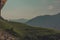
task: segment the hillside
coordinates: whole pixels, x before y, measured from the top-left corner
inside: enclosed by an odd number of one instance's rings
[[[0,40],[14,40],[21,39],[16,35],[18,35],[17,32],[15,36],[14,32],[15,33],[12,29],[11,31],[12,26],[13,25],[11,25],[5,20],[1,18],[0,19]]]
[[[60,13],[59,13],[55,15],[50,15],[38,16],[28,21],[27,24],[33,26],[41,27],[45,28],[49,28],[60,29]]]
[[[1,29],[0,30],[0,40],[19,40],[19,37],[17,37],[11,34],[5,30]]]
[[[21,23],[8,21],[0,19],[0,29],[1,29],[5,30],[3,31],[2,32],[6,32],[8,35],[11,35],[15,37],[18,37],[22,40],[56,40],[54,39],[59,40],[60,40],[60,31],[57,30],[44,28],[34,27]],[[9,33],[10,34],[8,34],[8,33]],[[6,35],[7,34],[5,34],[5,35]],[[18,40],[19,40],[19,39],[18,38]],[[0,33],[1,33],[1,32],[0,32]],[[3,33],[3,34],[4,34],[4,33]]]

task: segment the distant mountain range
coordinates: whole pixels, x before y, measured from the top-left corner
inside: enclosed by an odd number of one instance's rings
[[[60,29],[60,13],[59,13],[55,15],[50,15],[38,16],[28,21],[27,24],[33,26],[42,27],[47,28],[51,28]]]
[[[20,19],[12,19],[8,21],[11,21],[16,22],[25,23],[29,20],[27,19],[22,18]]]

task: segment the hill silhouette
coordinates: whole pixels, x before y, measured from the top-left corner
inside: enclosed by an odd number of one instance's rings
[[[60,13],[59,13],[55,15],[50,15],[38,16],[28,21],[27,24],[33,26],[41,27],[45,28],[49,28],[60,29]]]

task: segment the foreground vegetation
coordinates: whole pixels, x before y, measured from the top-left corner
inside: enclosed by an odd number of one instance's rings
[[[30,26],[22,23],[13,22],[0,19],[0,28],[3,29],[14,36],[18,37],[22,40],[60,40],[60,31],[53,29],[45,28],[33,27]]]

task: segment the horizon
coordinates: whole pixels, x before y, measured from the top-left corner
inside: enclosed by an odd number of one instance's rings
[[[7,0],[7,2],[3,8],[1,14],[2,12],[2,17],[6,19],[19,19],[23,18],[27,19],[31,19],[37,16],[46,15],[54,15],[60,12],[60,0]]]

